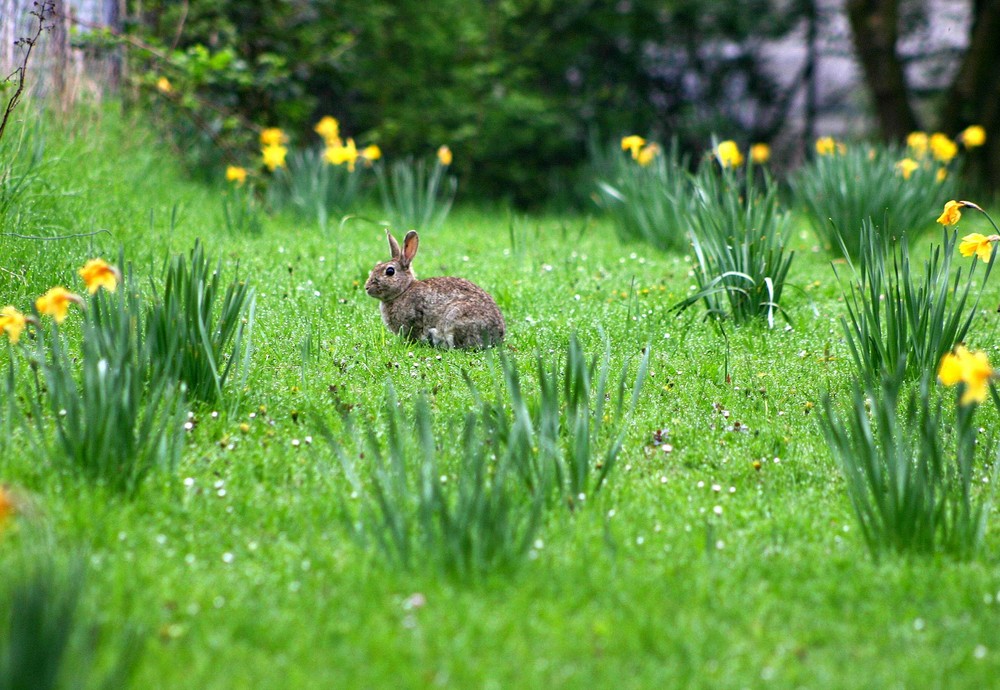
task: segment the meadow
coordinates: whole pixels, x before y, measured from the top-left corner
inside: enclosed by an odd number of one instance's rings
[[[507,340],[494,352],[445,351],[403,341],[387,331],[363,285],[372,265],[389,257],[378,208],[324,223],[287,213],[267,215],[257,233],[228,230],[222,202],[227,187],[192,183],[143,127],[108,111],[57,126],[47,122],[25,129],[44,145],[34,177],[3,216],[4,232],[25,235],[95,234],[58,240],[3,236],[2,301],[25,309],[54,284],[82,291],[77,269],[94,256],[130,264],[144,291],[159,286],[170,256],[189,254],[197,240],[227,279],[237,277],[256,290],[249,367],[217,404],[191,399],[177,467],[151,470],[130,494],[72,471],[9,415],[4,418],[0,479],[17,503],[0,543],[4,573],[48,559],[79,597],[63,680],[97,686],[122,655],[134,654],[130,687],[177,688],[288,687],[807,687],[816,688],[989,687],[1000,670],[1000,539],[992,506],[982,547],[968,559],[944,553],[873,556],[860,532],[842,469],[828,447],[818,420],[826,393],[836,409],[846,409],[856,368],[841,325],[848,264],[826,252],[800,209],[793,209],[788,249],[794,251],[781,304],[787,318],[717,327],[699,303],[679,313],[674,306],[699,290],[694,253],[621,240],[606,214],[530,215],[502,207],[457,205],[439,228],[422,233],[417,275],[457,275],[471,279],[494,295],[507,321]],[[624,371],[626,405],[616,415],[609,387],[606,427],[592,439],[597,457],[622,433],[621,450],[599,484],[588,473],[584,491],[512,508],[511,538],[527,540],[481,568],[458,569],[441,554],[441,535],[414,539],[406,560],[366,527],[379,515],[373,487],[416,501],[377,468],[371,447],[393,448],[392,423],[420,427],[420,405],[428,409],[432,448],[401,442],[409,472],[424,471],[427,453],[436,457],[435,474],[418,486],[459,487],[463,480],[461,423],[516,365],[526,399],[540,394],[539,367],[559,372],[575,337],[587,360],[606,361],[613,385]],[[997,359],[1000,281],[991,278],[967,342]],[[975,411],[983,460],[974,468],[975,492],[991,492],[997,411],[990,400]],[[940,225],[911,243],[917,265],[942,241]],[[66,339],[79,338],[81,315],[74,306],[63,329]],[[986,233],[986,220],[967,213],[958,229]],[[645,367],[633,410],[626,398]],[[17,374],[30,389],[30,370],[22,364]],[[0,605],[9,619],[9,595]]]

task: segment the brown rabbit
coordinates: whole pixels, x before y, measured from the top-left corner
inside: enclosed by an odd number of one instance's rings
[[[364,286],[369,296],[379,299],[382,318],[389,330],[413,341],[425,342],[435,347],[452,348],[484,348],[500,344],[505,334],[505,322],[497,305],[490,295],[469,280],[453,277],[437,277],[421,280],[417,280],[410,265],[416,254],[419,240],[417,232],[409,231],[405,236],[402,250],[387,228],[386,232],[392,257],[390,261],[376,264]]]

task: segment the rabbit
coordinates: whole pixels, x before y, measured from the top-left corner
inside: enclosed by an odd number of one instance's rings
[[[412,341],[429,343],[432,347],[481,349],[498,345],[505,336],[505,322],[497,305],[491,296],[478,286],[467,280],[455,277],[436,277],[418,280],[410,266],[417,252],[419,240],[417,232],[411,230],[405,236],[402,250],[388,228],[386,232],[392,260],[378,264],[373,268],[365,285],[366,294],[381,301],[380,308],[383,321],[389,330]]]

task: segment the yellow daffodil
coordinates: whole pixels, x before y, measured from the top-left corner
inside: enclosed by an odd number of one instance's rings
[[[9,340],[13,344],[17,344],[22,333],[26,325],[26,317],[13,306],[9,305],[0,310],[0,331],[5,332]]]
[[[621,139],[621,147],[623,151],[629,151],[633,159],[638,159],[638,156],[641,149],[646,144],[646,140],[644,138],[637,135],[629,135]]]
[[[928,147],[928,135],[922,131],[916,131],[908,134],[906,141],[907,147],[915,158],[920,159],[925,158]]]
[[[328,146],[324,152],[324,157],[330,164],[337,165],[347,164],[349,171],[353,172],[359,155],[354,140],[349,138],[345,145],[335,146]]]
[[[828,137],[822,137],[816,140],[815,145],[816,152],[821,156],[832,155],[837,153],[842,154],[847,150],[843,143],[838,142],[832,137],[826,136]]]
[[[382,157],[382,153],[380,147],[374,144],[366,146],[360,153],[360,156],[369,162],[378,160]]]
[[[328,144],[339,137],[339,124],[338,120],[330,116],[324,116],[316,125],[314,129]]]
[[[972,148],[984,145],[986,140],[986,133],[984,128],[979,125],[971,125],[964,130],[959,134],[958,138],[966,148]]]
[[[85,284],[90,294],[94,294],[102,287],[111,292],[115,291],[121,279],[120,273],[118,269],[99,258],[88,260],[78,272]]]
[[[896,163],[896,168],[901,174],[904,179],[909,179],[914,171],[916,171],[921,165],[911,158],[904,158]]]
[[[942,213],[937,220],[937,222],[943,225],[956,225],[961,218],[961,209],[964,204],[954,200],[949,200],[945,205]]]
[[[941,133],[933,133],[929,140],[929,145],[931,152],[935,159],[943,163],[948,163],[954,158],[958,151],[957,144],[947,136]]]
[[[160,76],[156,82],[156,89],[160,92],[164,94],[168,94],[172,92],[173,88],[171,82],[164,76]]]
[[[965,390],[960,401],[960,405],[967,405],[974,402],[981,403],[986,399],[988,392],[988,384],[993,375],[993,370],[985,352],[969,352],[963,344],[957,344],[953,351],[944,355],[939,365],[938,378],[944,386],[953,386],[961,383],[965,383]]]
[[[262,147],[279,146],[285,143],[288,139],[282,129],[275,127],[270,127],[262,130],[260,134],[260,143]]]
[[[286,163],[285,160],[287,153],[287,148],[279,144],[266,145],[262,150],[262,156],[263,164],[267,167],[269,171],[273,172],[278,168],[285,167]]]
[[[248,173],[245,168],[239,166],[227,165],[225,176],[227,181],[231,182],[235,182],[237,186],[244,184],[247,178]]]
[[[940,183],[944,181],[948,177],[948,172],[946,168],[942,167],[937,169],[935,180]]]
[[[750,151],[750,157],[754,164],[765,164],[770,160],[771,154],[770,147],[764,143],[756,143],[751,146]]]
[[[988,262],[992,255],[993,247],[993,243],[1000,240],[1000,235],[994,235],[986,236],[979,233],[972,233],[962,238],[962,240],[959,245],[959,250],[962,256],[970,257],[976,254],[982,262]]]
[[[739,149],[738,145],[733,140],[726,140],[718,144],[715,152],[720,164],[724,167],[738,167],[743,164],[744,160],[743,156]]]
[[[660,146],[654,142],[651,142],[641,148],[636,159],[640,166],[648,166],[660,152]]]
[[[63,287],[57,286],[47,291],[44,295],[38,298],[35,305],[38,312],[43,315],[52,316],[57,324],[62,324],[67,317],[70,303],[74,303],[81,307],[85,304],[80,296],[70,292]]]
[[[446,167],[451,165],[453,161],[453,154],[450,148],[446,145],[441,145],[437,151],[436,155],[441,165]]]

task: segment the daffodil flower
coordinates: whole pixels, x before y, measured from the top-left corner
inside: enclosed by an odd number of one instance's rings
[[[771,149],[766,143],[756,143],[751,146],[750,151],[750,157],[754,164],[760,165],[765,164],[770,160],[771,154]]]
[[[743,164],[744,160],[743,156],[736,142],[731,140],[727,140],[718,144],[715,153],[722,167],[738,167]]]
[[[648,166],[660,152],[660,146],[654,142],[651,142],[641,148],[636,159],[640,166]]]
[[[282,129],[275,127],[270,127],[262,130],[260,134],[260,143],[262,147],[279,146],[283,144],[288,140]]]
[[[629,151],[633,159],[637,159],[642,147],[646,145],[646,141],[644,138],[637,135],[629,135],[621,139],[621,147],[623,151]]]
[[[922,131],[916,131],[909,134],[906,140],[907,146],[915,158],[920,159],[925,158],[928,148],[928,135]]]
[[[1000,240],[1000,235],[994,235],[986,236],[979,233],[974,233],[964,236],[959,246],[959,250],[962,256],[970,257],[976,254],[982,262],[988,262],[992,256],[993,248],[993,243]]]
[[[948,163],[954,158],[958,151],[957,144],[947,136],[941,133],[935,133],[930,136],[929,145],[931,152],[935,159],[943,163]]]
[[[316,125],[314,129],[328,144],[339,137],[339,124],[338,120],[330,116],[324,116]]]
[[[170,94],[173,90],[172,84],[166,76],[162,76],[158,78],[156,83],[156,87],[158,91],[164,94]]]
[[[336,146],[328,146],[324,152],[324,158],[330,163],[334,165],[341,165],[346,163],[349,171],[353,172],[359,155],[354,139],[348,138],[346,145]]]
[[[94,294],[102,287],[111,292],[115,291],[121,279],[120,273],[118,269],[99,258],[88,260],[83,267],[79,269],[79,274],[84,281],[90,294]]]
[[[446,145],[441,145],[437,151],[437,158],[441,165],[446,167],[451,165],[453,160],[453,155],[451,149]]]
[[[908,180],[911,176],[913,172],[917,170],[921,165],[911,158],[904,158],[896,163],[896,168],[901,174],[903,178]]]
[[[47,291],[44,295],[38,298],[35,305],[38,312],[43,315],[52,316],[57,324],[63,323],[67,317],[70,304],[74,303],[83,308],[84,303],[81,297],[60,286],[56,286]]]
[[[958,201],[950,200],[945,205],[942,213],[937,220],[937,223],[954,226],[961,220],[961,209],[964,204]]]
[[[6,333],[11,344],[17,344],[22,333],[26,325],[26,317],[14,307],[9,305],[0,310],[0,330]]]
[[[285,159],[287,154],[287,148],[279,144],[266,145],[262,150],[262,157],[264,166],[273,173],[276,169],[286,165]]]
[[[986,133],[984,128],[979,125],[971,125],[964,130],[959,134],[958,138],[966,148],[974,148],[984,145],[986,140]]]
[[[959,403],[964,406],[973,403],[981,403],[986,399],[988,392],[988,385],[993,375],[993,370],[985,352],[970,352],[963,344],[957,344],[953,351],[944,355],[941,360],[938,371],[938,377],[942,384],[949,387],[961,383],[965,383],[965,390]]]
[[[816,140],[815,147],[817,154],[823,156],[837,154],[842,154],[847,150],[843,143],[838,142],[832,137],[826,136],[828,137],[822,137]]]
[[[380,147],[374,144],[366,146],[360,153],[360,156],[369,162],[378,160],[382,157],[382,153]]]
[[[248,173],[245,168],[239,166],[227,165],[225,176],[227,181],[231,182],[235,182],[238,187],[244,184],[247,178]]]

